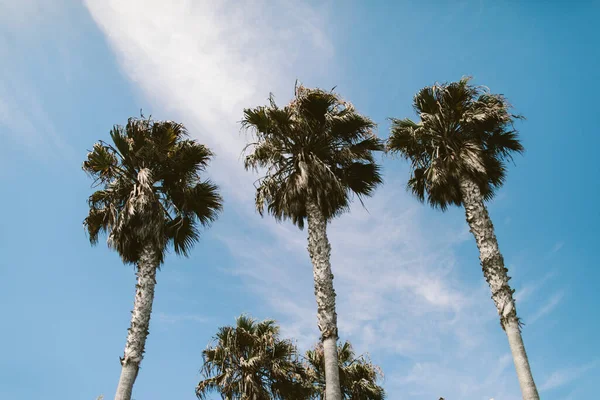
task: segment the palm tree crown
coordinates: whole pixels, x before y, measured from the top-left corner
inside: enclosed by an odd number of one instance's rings
[[[261,215],[265,206],[277,220],[290,219],[301,229],[307,214],[306,210],[307,200],[316,203],[327,220],[347,210],[351,195],[355,193],[359,198],[371,195],[375,187],[382,182],[379,166],[374,162],[372,152],[383,150],[382,144],[373,133],[374,123],[368,118],[358,114],[350,103],[343,101],[336,93],[297,86],[294,101],[280,109],[270,95],[270,105],[244,110],[243,127],[252,129],[256,134],[255,141],[247,146],[252,150],[245,160],[246,169],[266,169],[266,175],[258,181],[256,205]]]
[[[154,121],[142,118],[130,118],[126,126],[115,126],[111,132],[112,144],[101,141],[95,144],[82,168],[95,179],[95,184],[102,187],[89,197],[89,214],[84,222],[92,244],[97,244],[100,232],[108,232],[108,245],[118,251],[124,262],[131,263],[137,262],[144,247],[150,245],[159,250],[161,263],[167,246],[169,242],[177,254],[187,255],[192,246],[199,238],[198,225],[206,225],[213,221],[222,207],[222,200],[215,185],[208,180],[201,180],[199,173],[206,167],[212,155],[209,149],[188,138],[184,125],[169,121]]]
[[[450,205],[462,205],[462,197],[459,184],[460,177],[468,177],[478,185],[485,200],[492,199],[496,189],[503,184],[506,172],[506,161],[511,159],[511,153],[521,153],[524,149],[513,126],[513,121],[522,117],[509,112],[510,106],[502,95],[491,94],[487,88],[470,85],[469,78],[464,78],[457,82],[438,84],[423,88],[415,95],[413,105],[420,118],[419,123],[408,119],[392,119],[391,133],[386,146],[388,151],[399,153],[412,162],[412,174],[408,184],[409,189],[422,201],[426,201],[432,206],[444,210]]]
[[[203,351],[204,364],[201,371],[204,378],[198,385],[196,389],[197,396],[202,399],[211,391],[217,392],[224,398],[231,400],[240,399],[257,400],[280,399],[305,399],[309,390],[304,386],[306,379],[302,364],[298,361],[296,348],[292,342],[279,338],[279,328],[273,320],[257,321],[250,317],[242,315],[237,319],[235,327],[228,326],[220,328],[214,339],[214,344]]]
[[[378,383],[378,379],[383,376],[381,369],[375,365],[365,356],[356,357],[353,349],[350,343],[348,341],[338,345],[338,354],[340,373],[340,382],[343,399],[364,400],[383,400],[385,397],[385,391]],[[322,344],[318,344],[314,349],[306,352],[307,370],[314,391],[311,398],[318,399],[323,399],[325,390],[324,354]]]

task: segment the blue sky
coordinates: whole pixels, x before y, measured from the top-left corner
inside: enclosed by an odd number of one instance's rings
[[[5,323],[0,333],[0,399],[95,399],[97,395],[114,396],[133,299],[135,273],[102,243],[92,249],[81,227],[91,183],[79,167],[89,148],[112,128],[140,112],[185,123],[194,136],[218,154],[207,174],[223,188],[225,212],[186,259],[169,256],[159,275],[147,352],[133,393],[136,400],[193,399],[203,350],[218,326],[229,324],[243,311],[260,318],[274,317],[303,350],[318,338],[310,261],[306,252],[306,232],[259,217],[253,210],[252,174],[244,172],[239,157],[245,138],[239,131],[242,108],[263,104],[271,90],[282,105],[291,98],[296,77],[309,86],[332,87],[379,123],[379,135],[387,137],[387,117],[412,117],[411,97],[422,86],[471,74],[476,82],[505,95],[528,120],[518,124],[527,151],[511,168],[507,184],[489,206],[525,324],[524,337],[537,385],[544,400],[590,399],[598,391],[593,379],[600,371],[600,348],[595,333],[600,329],[596,248],[599,235],[597,148],[600,144],[593,117],[597,112],[599,49],[595,18],[600,10],[599,2],[495,2],[487,1],[357,2],[207,2],[142,0],[74,1],[0,0],[0,136],[0,179],[5,190],[0,202],[5,212],[0,230],[0,302]],[[403,190],[409,172],[402,160],[382,159],[387,184],[361,209],[359,204],[330,226],[341,338],[352,340],[358,353],[367,352],[386,372],[384,384],[390,399],[515,400],[521,398],[508,347],[478,264],[477,250],[459,208],[443,214],[420,205]]]

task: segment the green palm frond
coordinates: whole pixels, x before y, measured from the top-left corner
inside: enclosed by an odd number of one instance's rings
[[[388,152],[397,153],[410,161],[412,169],[407,188],[421,201],[426,202],[432,206],[444,210],[451,205],[462,205],[462,198],[459,187],[460,177],[466,176],[478,184],[485,199],[492,199],[496,190],[504,183],[506,172],[506,161],[512,160],[512,155],[524,151],[519,139],[518,133],[514,128],[514,121],[523,118],[510,112],[511,106],[502,95],[492,94],[486,87],[470,85],[470,78],[466,77],[457,82],[437,84],[421,89],[416,95],[413,102],[414,109],[421,119],[417,122],[407,119],[399,119],[391,118],[391,131],[385,147]]]
[[[385,392],[383,388],[378,382],[383,376],[383,372],[379,367],[372,363],[367,355],[356,356],[350,342],[346,341],[338,345],[338,358],[341,390],[343,399],[362,400],[381,400],[385,399]],[[306,352],[305,359],[305,367],[307,371],[307,379],[312,390],[310,399],[324,399],[325,393],[325,382],[324,353],[322,344],[318,344],[312,349]]]
[[[93,244],[97,244],[99,237],[100,233],[106,233],[106,232],[112,224],[110,218],[110,210],[107,208],[95,209],[97,208],[91,208],[88,215],[84,221],[84,226],[87,230],[89,235],[90,242]]]
[[[83,164],[83,170],[91,176],[103,183],[109,182],[119,176],[118,161],[116,154],[112,149],[97,142],[94,146],[92,151],[88,153],[87,159]]]
[[[309,388],[305,387],[306,377],[302,364],[298,361],[296,348],[291,341],[279,338],[279,328],[273,320],[258,321],[246,314],[237,318],[235,327],[220,327],[213,341],[203,353],[202,381],[196,387],[196,395],[202,399],[212,392],[219,393],[222,398],[235,399],[308,399]]]
[[[246,169],[264,172],[263,176],[257,181],[256,208],[262,216],[265,209],[278,220],[289,219],[302,229],[306,216],[306,201],[315,202],[321,209],[326,218],[330,219],[346,211],[354,194],[360,199],[371,194],[382,181],[379,166],[374,162],[373,152],[383,150],[384,146],[373,132],[375,125],[370,119],[357,113],[352,105],[342,100],[337,94],[317,89],[309,89],[299,85],[296,89],[296,97],[284,108],[277,107],[272,95],[269,99],[269,105],[244,110],[242,128],[252,131],[254,138],[245,150],[246,155],[244,163]]]
[[[165,231],[168,238],[172,240],[174,251],[178,254],[188,256],[189,252],[194,244],[199,238],[199,233],[193,219],[188,216],[178,216],[168,222]]]
[[[207,180],[201,180],[200,174],[206,167],[212,156],[210,150],[189,138],[184,125],[170,121],[154,121],[149,118],[130,118],[125,126],[115,126],[110,133],[112,143],[97,142],[83,164],[83,169],[102,187],[90,195],[88,202],[90,211],[84,222],[92,244],[96,244],[101,233],[108,233],[108,244],[119,253],[124,262],[137,263],[143,247],[151,244],[161,251],[161,262],[164,251],[171,245],[177,254],[188,255],[192,247],[199,239],[199,225],[206,226],[215,220],[222,208],[222,201],[217,186]]]

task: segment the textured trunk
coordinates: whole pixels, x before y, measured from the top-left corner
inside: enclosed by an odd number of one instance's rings
[[[123,358],[121,358],[122,369],[119,382],[114,400],[130,400],[134,383],[137,376],[140,364],[142,360],[147,336],[148,334],[156,281],[156,273],[158,266],[158,255],[155,249],[151,247],[147,247],[143,252],[138,264],[136,292],[130,327],[129,329]]]
[[[331,248],[326,234],[327,222],[316,204],[309,202],[307,206],[308,226],[308,249],[313,266],[315,294],[318,310],[318,326],[320,330],[324,349],[326,387],[325,400],[342,400],[340,386],[337,347],[338,332],[337,325],[337,316],[335,308],[335,291],[333,285],[333,275],[331,270],[330,257]]]
[[[507,335],[517,374],[524,400],[539,400],[539,395],[536,388],[531,371],[522,338],[513,295],[514,291],[510,288],[508,272],[504,265],[504,261],[499,249],[492,222],[483,201],[483,197],[478,186],[468,178],[462,178],[460,186],[466,217],[471,232],[475,238],[479,250],[480,260],[485,279],[489,285],[492,293],[492,298],[497,308],[501,324]]]

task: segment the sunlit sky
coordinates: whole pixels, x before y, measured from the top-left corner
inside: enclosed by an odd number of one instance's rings
[[[145,358],[134,389],[135,400],[194,399],[203,350],[219,326],[230,324],[243,312],[279,321],[284,336],[294,338],[303,352],[318,340],[311,265],[306,248],[306,232],[254,212],[253,174],[243,170],[240,155],[246,139],[239,125],[243,108],[265,104],[270,91],[281,105],[291,99],[296,78],[310,87],[332,88],[377,122],[380,137],[388,137],[388,117],[414,117],[411,98],[421,86],[468,76],[506,97],[526,119],[518,124],[526,151],[510,168],[507,182],[489,208],[517,297],[518,312],[525,324],[523,335],[536,382],[544,400],[595,399],[600,367],[598,269],[599,183],[597,108],[599,52],[597,27],[598,1],[344,1],[224,1],[92,0],[86,1],[0,0],[0,174],[3,221],[0,227],[0,305],[5,322],[0,332],[0,399],[80,400],[114,396],[133,301],[135,274],[103,242],[92,248],[82,227],[91,182],[81,170],[81,163],[96,140],[107,139],[110,128],[140,113],[183,122],[194,137],[217,153],[206,175],[221,186],[226,209],[186,260],[171,253],[160,271]],[[381,156],[386,182],[363,207],[358,203],[329,227],[341,339],[350,339],[359,355],[366,352],[385,372],[384,386],[390,399],[519,400],[520,393],[508,345],[479,266],[477,248],[459,208],[443,213],[422,206],[404,190],[409,171],[403,160]]]

